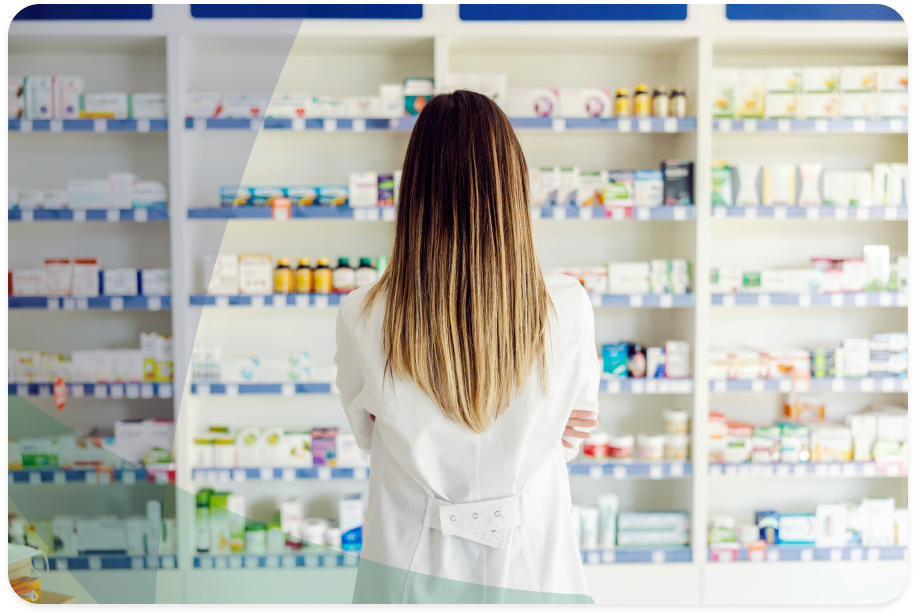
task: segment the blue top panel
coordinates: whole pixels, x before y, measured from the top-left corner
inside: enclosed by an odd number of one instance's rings
[[[153,15],[153,4],[34,4],[23,9],[12,19],[17,20],[151,20]]]
[[[728,20],[792,20],[807,21],[811,20],[842,21],[903,21],[902,17],[893,9],[887,6],[879,4],[726,4],[726,15]]]
[[[460,19],[464,21],[656,21],[687,20],[687,4],[460,4],[459,9]]]
[[[422,4],[191,4],[191,15],[195,18],[250,19],[266,18],[271,19],[422,19]]]

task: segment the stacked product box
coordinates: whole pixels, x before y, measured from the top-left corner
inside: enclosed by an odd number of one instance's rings
[[[220,190],[220,207],[289,207],[320,206],[379,207],[396,205],[397,187],[400,183],[401,171],[397,170],[392,173],[362,172],[350,172],[347,185],[331,185],[323,186],[301,185],[283,187],[279,186],[223,186]]]
[[[626,341],[602,345],[602,364],[603,378],[626,378],[675,379],[690,378],[690,351],[689,343],[681,341],[667,341],[661,346],[647,348],[640,344]]]
[[[897,254],[892,259],[889,246],[884,245],[863,246],[863,256],[846,258],[816,257],[811,259],[811,266],[807,268],[779,269],[747,269],[728,267],[713,267],[710,271],[711,292],[727,294],[736,293],[787,293],[791,294],[893,291],[905,291],[908,287],[908,258],[906,254]]]
[[[59,377],[66,382],[85,383],[122,383],[167,382],[172,380],[172,361],[171,336],[144,331],[140,336],[140,349],[129,349],[73,351],[69,360],[61,354],[9,349],[9,383],[54,383]]]
[[[10,76],[9,81],[9,118],[36,119],[40,120],[94,118],[119,119],[158,119],[167,117],[166,95],[162,93],[84,93],[85,83],[82,78],[73,76],[36,76],[16,77]]]
[[[659,260],[627,263],[610,263],[605,266],[579,267],[556,267],[548,268],[547,272],[562,274],[578,279],[589,293],[630,294],[664,294],[683,295],[691,292],[691,266],[689,261],[683,259]]]
[[[667,160],[662,162],[660,169],[596,171],[585,171],[575,166],[529,167],[529,183],[531,194],[532,207],[563,206],[591,207],[598,206],[621,208],[693,205],[693,163],[688,161]]]
[[[822,164],[771,164],[743,163],[730,166],[726,160],[714,160],[711,168],[712,202],[713,206],[854,206],[861,207],[872,206],[905,205],[908,169],[907,163],[874,163],[872,171],[824,171]]]
[[[341,432],[336,428],[316,428],[311,430],[247,427],[231,430],[226,426],[211,426],[207,431],[195,437],[192,453],[192,465],[197,468],[243,468],[265,466],[308,468],[315,466],[358,467],[369,467],[369,453],[358,448],[354,434]]]
[[[619,511],[619,500],[616,494],[606,494],[597,497],[597,506],[573,506],[574,530],[579,541],[580,549],[589,550],[594,549],[676,547],[689,546],[690,524],[689,513],[681,511]]]
[[[223,357],[220,346],[198,346],[192,350],[192,381],[198,383],[229,383],[233,384],[256,383],[333,382],[337,376],[334,364],[324,364],[312,365],[306,351],[284,352],[265,352],[252,357]]]
[[[771,67],[763,69],[745,69],[717,68],[712,71],[712,115],[717,118],[858,119],[907,118],[908,66],[827,66],[797,67]]]
[[[10,297],[68,297],[87,298],[103,296],[133,297],[138,296],[168,296],[171,291],[170,269],[160,268],[128,268],[102,269],[102,260],[98,258],[65,258],[45,258],[44,269],[28,269],[10,270],[8,277]]]
[[[336,554],[340,551],[359,551],[362,546],[362,530],[365,514],[365,502],[360,494],[346,494],[339,499],[337,523],[321,518],[305,518],[305,505],[300,497],[291,497],[283,500],[268,523],[257,522],[246,517],[246,498],[242,495],[205,488],[197,493],[196,522],[196,552],[202,554],[226,554],[243,552],[250,555],[295,553],[300,551]]]
[[[709,462],[738,464],[747,462],[774,463],[869,461],[906,463],[908,448],[908,409],[880,406],[869,407],[862,412],[847,415],[843,424],[825,420],[825,405],[822,398],[811,396],[800,396],[792,394],[783,406],[786,419],[770,425],[753,425],[735,420],[730,420],[720,413],[711,412],[708,420]]]

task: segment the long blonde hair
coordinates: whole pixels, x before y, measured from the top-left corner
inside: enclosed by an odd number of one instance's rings
[[[530,219],[527,163],[508,119],[489,97],[461,90],[433,97],[420,114],[411,135],[403,165],[393,249],[388,268],[364,299],[361,315],[370,314],[380,297],[386,297],[382,334],[386,376],[410,379],[436,403],[447,418],[480,434],[487,430],[536,371],[544,394],[547,390],[548,313],[552,306],[534,248]]]

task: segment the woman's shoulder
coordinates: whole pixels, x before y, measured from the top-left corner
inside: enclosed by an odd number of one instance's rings
[[[580,281],[567,275],[552,272],[544,274],[544,277],[548,292],[553,303],[574,308],[581,306],[582,302],[588,300],[587,294],[583,286]]]
[[[352,327],[361,319],[365,301],[370,289],[374,288],[377,282],[356,289],[340,299],[340,310],[344,313],[346,322]],[[379,296],[374,312],[384,311],[385,305],[384,298]]]

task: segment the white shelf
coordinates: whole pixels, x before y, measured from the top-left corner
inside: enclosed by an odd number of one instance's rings
[[[908,477],[908,467],[906,462],[832,462],[784,463],[761,463],[749,462],[736,464],[728,463],[710,463],[708,469],[709,475],[713,477],[805,477],[828,478],[895,477]]]
[[[713,206],[712,213],[714,219],[735,218],[752,220],[757,219],[790,220],[834,220],[857,221],[887,221],[908,220],[908,205],[890,205],[888,206],[745,206]]]

